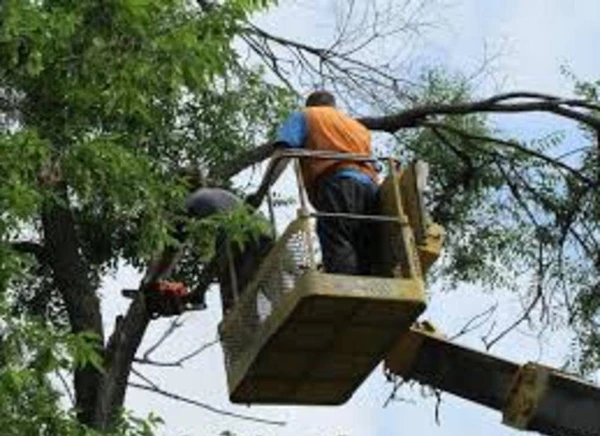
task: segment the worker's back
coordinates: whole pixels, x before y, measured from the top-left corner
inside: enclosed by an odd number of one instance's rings
[[[359,154],[370,156],[372,151],[370,133],[365,127],[352,118],[333,107],[325,106],[306,107],[303,111],[307,126],[307,132],[305,148],[311,150],[333,151],[334,152]],[[360,171],[375,180],[377,175],[371,164],[362,162],[355,162],[336,160],[306,159],[302,164],[303,178],[309,189],[314,186],[317,180],[342,169],[355,169]]]
[[[223,256],[219,266],[218,279],[220,286],[223,313],[233,308],[235,292],[242,292],[247,284],[251,281],[259,267],[262,260],[273,244],[272,238],[266,235],[253,236],[249,235],[243,246],[230,242],[228,235],[222,229],[217,236],[216,251],[224,249],[227,253]],[[222,213],[226,213],[244,205],[241,199],[229,191],[219,188],[201,188],[190,194],[186,202],[186,207],[189,214],[197,218],[204,218]]]

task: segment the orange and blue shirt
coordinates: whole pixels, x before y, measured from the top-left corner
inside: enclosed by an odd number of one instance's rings
[[[335,108],[326,106],[316,106],[292,113],[279,129],[276,142],[290,148],[303,148],[311,150],[324,150],[345,153],[363,154],[368,156],[372,155],[370,131],[358,122]],[[303,177],[309,192],[315,189],[319,179],[326,177],[344,177],[353,178],[359,182],[373,184],[377,179],[377,174],[371,164],[367,162],[340,161],[313,159],[303,159],[302,164]]]

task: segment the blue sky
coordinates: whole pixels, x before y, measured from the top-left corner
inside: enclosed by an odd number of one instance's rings
[[[220,416],[152,394],[130,389],[126,405],[140,414],[154,411],[167,420],[162,432],[166,435],[217,435],[224,430],[231,430],[242,436],[294,435],[303,436],[362,436],[416,434],[432,436],[476,435],[499,436],[518,434],[500,424],[500,414],[446,395],[441,406],[441,427],[434,420],[434,400],[422,398],[418,389],[404,392],[407,401],[382,408],[390,388],[378,368],[347,405],[333,408],[281,407],[239,407],[228,404],[220,346],[214,346],[181,369],[138,368],[166,389],[232,411],[287,421],[287,427],[277,428],[249,423]],[[422,58],[460,70],[475,71],[486,53],[500,53],[490,74],[481,77],[477,90],[481,96],[500,91],[524,89],[557,94],[569,94],[572,86],[560,73],[560,65],[567,65],[577,75],[585,79],[600,79],[600,59],[598,55],[600,3],[596,0],[579,0],[575,3],[562,0],[455,0],[433,10],[437,25],[425,34],[417,49]],[[299,38],[317,44],[328,33],[327,24],[331,21],[332,5],[344,2],[331,0],[304,1],[281,1],[278,9],[258,19],[261,24],[284,36]],[[511,295],[481,295],[474,289],[461,289],[450,293],[434,293],[426,316],[448,333],[456,332],[468,319],[496,301],[503,301],[508,309],[500,314],[500,322],[510,323],[510,308],[516,308],[516,297]],[[210,310],[185,315],[184,324],[175,336],[161,348],[155,357],[167,359],[182,355],[215,338],[219,314],[216,292],[210,292]],[[537,359],[550,364],[560,362],[567,350],[568,334],[560,332],[545,339],[543,346],[525,334],[514,335],[494,349],[494,353],[523,362]],[[104,309],[110,332],[115,314],[125,310],[127,302],[109,297],[121,288],[137,286],[139,278],[134,272],[126,269],[105,283]],[[557,125],[547,117],[517,117],[513,115],[498,118],[503,130],[530,135],[555,130]],[[169,323],[165,319],[153,323],[143,346],[150,346]],[[464,343],[481,349],[481,341],[475,335],[460,339]]]

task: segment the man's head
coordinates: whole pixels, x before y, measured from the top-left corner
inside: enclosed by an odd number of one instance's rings
[[[206,185],[206,177],[203,171],[197,167],[191,165],[189,166],[185,166],[177,170],[177,176],[179,176],[190,192],[192,192]]]
[[[318,91],[315,91],[310,94],[306,100],[305,105],[307,107],[323,106],[336,107],[335,98],[330,92],[322,90]]]

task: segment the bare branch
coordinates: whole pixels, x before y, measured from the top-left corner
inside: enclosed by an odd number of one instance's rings
[[[70,386],[65,377],[61,372],[60,370],[55,371],[55,372],[64,390],[67,395],[72,406],[75,406],[76,403],[75,396]]]
[[[150,381],[145,376],[144,379],[148,384],[148,385],[139,384],[131,381],[128,385],[135,388],[155,393],[177,401],[193,405],[213,413],[238,419],[258,423],[279,426],[285,426],[287,422],[267,419],[231,412],[211,406],[211,405],[164,390],[154,383]]]
[[[425,127],[443,129],[466,138],[479,141],[490,142],[519,151],[523,153],[537,158],[551,165],[566,171],[581,181],[591,186],[595,185],[596,182],[583,175],[580,171],[569,166],[560,161],[538,152],[527,148],[520,145],[515,142],[504,140],[483,135],[478,135],[469,133],[461,129],[441,123],[429,122],[424,122],[421,124]]]
[[[206,350],[219,343],[219,338],[212,341],[204,344],[200,347],[176,360],[168,362],[162,362],[153,360],[148,358],[145,353],[144,358],[135,358],[134,362],[141,364],[157,366],[162,367],[182,367],[185,362],[197,356]]]
[[[495,313],[498,307],[498,302],[484,311],[474,316],[456,333],[448,338],[448,341],[453,341],[458,338],[471,332],[478,329],[489,321]]]
[[[142,360],[150,360],[151,354],[157,350],[175,331],[183,325],[180,321],[181,316],[177,316],[174,320],[171,321],[168,328],[164,331],[162,335],[153,345],[149,347],[143,355]]]
[[[409,401],[405,399],[398,396],[398,392],[402,387],[408,383],[408,382],[401,377],[397,375],[390,373],[386,373],[387,380],[393,383],[392,391],[390,393],[383,405],[383,407],[387,407],[391,402],[409,402],[414,404],[414,401]]]

